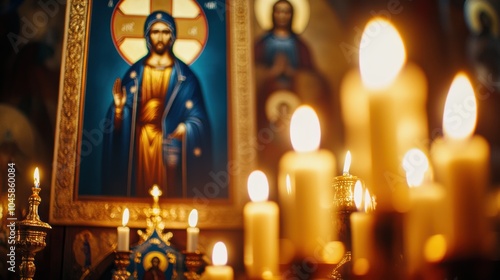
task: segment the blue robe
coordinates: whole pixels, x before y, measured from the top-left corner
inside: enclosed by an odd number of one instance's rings
[[[167,160],[173,156],[179,156],[175,177],[178,179],[174,186],[167,186],[175,191],[169,196],[180,197],[194,197],[193,187],[202,188],[208,181],[208,174],[211,164],[211,135],[208,118],[199,82],[188,66],[175,57],[166,96],[163,106],[164,110],[161,120],[161,127],[163,139],[162,150],[163,163],[166,167]],[[112,102],[107,114],[107,118],[113,125],[112,132],[105,135],[103,147],[102,172],[103,183],[102,190],[103,195],[124,196],[149,196],[146,190],[140,190],[136,189],[137,167],[137,133],[136,129],[141,103],[142,80],[146,56],[130,67],[122,80],[122,85],[127,93],[127,100],[122,113],[122,123],[114,124],[115,114],[115,106]],[[184,146],[180,140],[171,139],[167,138],[177,127],[180,123],[184,123],[186,127],[185,141]],[[158,182],[160,189],[166,189],[165,182]],[[153,186],[144,186],[149,189]]]

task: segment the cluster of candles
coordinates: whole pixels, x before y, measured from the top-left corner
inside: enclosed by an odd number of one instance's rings
[[[472,86],[465,73],[458,73],[450,87],[443,114],[443,136],[435,140],[429,148],[426,108],[426,80],[423,71],[414,64],[406,63],[406,55],[402,39],[394,26],[385,19],[375,18],[367,24],[361,39],[360,52],[360,68],[351,70],[343,80],[341,97],[343,101],[344,118],[356,119],[356,124],[345,123],[351,134],[368,133],[352,142],[360,161],[370,163],[367,171],[355,185],[352,196],[359,211],[351,214],[353,273],[360,275],[370,275],[380,262],[375,230],[379,217],[396,212],[403,216],[401,228],[403,238],[402,243],[408,274],[414,277],[426,269],[426,264],[449,258],[461,259],[485,256],[487,225],[483,206],[488,184],[489,145],[481,136],[473,135],[477,117],[477,106]],[[248,277],[265,279],[279,275],[279,264],[294,261],[280,254],[278,244],[292,244],[293,258],[315,260],[319,263],[334,263],[339,261],[344,253],[341,247],[332,244],[336,240],[332,181],[336,167],[335,156],[328,151],[319,149],[321,131],[318,119],[313,109],[302,105],[293,113],[290,125],[290,136],[294,151],[287,152],[280,160],[278,179],[279,206],[273,202],[267,202],[267,182],[263,173],[258,171],[251,174],[248,181],[249,194],[252,200],[244,209],[244,261]],[[338,254],[328,254],[328,248],[340,248]],[[432,169],[426,155],[431,154]]]
[[[407,62],[403,43],[396,29],[387,20],[376,18],[367,24],[361,40],[360,53],[360,67],[347,74],[341,87],[345,118],[358,119],[357,124],[346,123],[347,132],[368,133],[363,139],[369,139],[367,155],[359,145],[359,140],[353,145],[356,155],[363,155],[360,161],[371,163],[370,172],[361,176],[365,183],[357,182],[353,191],[356,205],[360,211],[351,214],[353,273],[364,274],[376,263],[377,252],[374,246],[374,224],[377,213],[404,213],[404,240],[409,269],[417,272],[425,262],[439,261],[447,254],[458,256],[478,256],[484,248],[481,238],[487,230],[482,215],[482,200],[487,188],[489,147],[486,141],[478,136],[473,136],[477,112],[473,89],[465,74],[458,74],[451,86],[444,110],[443,126],[444,136],[433,142],[430,150],[434,172],[433,180],[426,177],[430,170],[425,151],[413,149],[416,139],[424,140],[428,138],[425,108],[426,90],[425,74],[416,66]],[[244,208],[244,260],[247,277],[267,279],[279,276],[279,263],[285,258],[279,253],[280,238],[293,245],[293,258],[313,257],[319,263],[337,263],[344,253],[341,248],[333,257],[327,251],[337,239],[332,214],[335,210],[332,180],[335,176],[336,160],[330,151],[319,149],[321,133],[318,117],[311,107],[301,106],[293,114],[290,125],[291,140],[294,151],[289,151],[281,158],[278,177],[279,205],[268,200],[269,187],[265,174],[260,171],[253,171],[248,178],[248,189],[251,200]],[[223,264],[228,260],[224,244],[218,242],[214,249],[214,265],[206,268],[207,279],[233,279],[233,270]],[[199,230],[190,214],[187,232],[187,251],[196,251]],[[118,229],[118,250],[128,250],[128,230],[125,217],[128,211],[124,211],[124,225]],[[376,196],[377,207],[371,204]],[[401,177],[402,166],[407,172]],[[406,154],[401,165],[401,159]]]

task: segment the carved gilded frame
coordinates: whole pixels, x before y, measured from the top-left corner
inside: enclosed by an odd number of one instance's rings
[[[64,50],[62,61],[52,183],[49,222],[54,225],[116,226],[121,224],[121,217],[124,207],[128,207],[131,214],[129,226],[139,228],[146,228],[146,214],[152,203],[152,199],[148,202],[129,200],[103,199],[79,199],[76,190],[76,176],[79,166],[78,149],[82,118],[82,99],[85,77],[85,61],[88,45],[86,33],[89,27],[89,17],[92,0],[69,0],[67,3],[65,29]],[[199,226],[206,228],[237,228],[242,226],[242,207],[247,197],[246,178],[253,168],[255,153],[251,141],[255,138],[254,109],[253,61],[251,47],[251,14],[248,0],[226,0],[224,12],[229,20],[228,38],[228,113],[228,160],[231,195],[227,201],[193,200],[166,202],[160,199],[161,213],[167,228],[185,228],[190,210],[196,208],[199,212]]]

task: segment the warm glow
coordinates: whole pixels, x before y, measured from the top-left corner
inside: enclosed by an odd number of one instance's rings
[[[449,137],[455,139],[464,139],[469,137],[474,133],[477,117],[477,105],[473,89],[469,79],[464,73],[460,72],[455,77],[450,88],[445,104],[443,118],[443,130],[445,137]]]
[[[398,74],[406,61],[406,54],[404,45],[401,37],[395,27],[388,21],[382,18],[375,18],[366,25],[361,38],[359,54],[360,73],[362,78],[363,84],[368,87],[374,89],[381,89],[390,85]]]
[[[358,180],[355,184],[354,191],[354,201],[357,209],[360,210],[362,209],[363,191],[361,181]]]
[[[406,174],[407,183],[409,187],[416,187],[421,186],[424,180],[425,175],[429,168],[429,162],[427,157],[424,152],[418,149],[414,148],[409,150],[404,156],[403,161],[403,169],[405,170]]]
[[[288,173],[286,176],[286,190],[288,195],[290,195],[292,191],[290,175]]]
[[[36,167],[34,173],[34,187],[39,188],[40,184],[39,174],[39,170],[38,167]]]
[[[192,228],[196,227],[198,220],[198,211],[196,209],[192,209],[189,215],[188,220],[189,227],[193,227]]]
[[[430,237],[426,242],[424,246],[424,253],[425,257],[428,262],[437,262],[441,261],[445,257],[447,249],[446,240],[444,236],[440,234],[438,234]]]
[[[122,225],[124,228],[127,224],[129,220],[129,210],[130,209],[126,208],[125,209],[122,216]]]
[[[213,265],[219,266],[228,264],[227,263],[228,257],[227,249],[224,243],[219,241],[214,245],[213,250],[212,259]]]
[[[368,190],[368,189],[365,190],[364,201],[364,206],[365,212],[369,212],[373,210],[372,199],[370,194]]]
[[[367,258],[359,258],[354,261],[353,268],[353,273],[356,275],[365,275],[369,272],[370,268],[370,264]]]
[[[259,170],[255,170],[249,175],[247,183],[248,192],[250,197],[251,201],[256,202],[267,201],[269,194],[269,186],[266,174]]]
[[[300,152],[308,152],[317,150],[319,148],[321,136],[321,132],[319,120],[317,115],[315,111],[310,106],[304,105],[296,109],[291,118],[290,131],[291,142],[293,147],[295,151]]]
[[[158,202],[158,197],[162,195],[162,191],[159,189],[158,185],[155,184],[150,190],[150,195],[153,196],[155,202]]]
[[[326,244],[323,249],[322,256],[325,263],[334,264],[339,263],[343,257],[345,252],[345,248],[344,244],[340,241],[331,241]]]
[[[349,174],[349,171],[352,159],[351,160],[351,155],[350,151],[347,151],[344,164],[343,173],[345,175]]]

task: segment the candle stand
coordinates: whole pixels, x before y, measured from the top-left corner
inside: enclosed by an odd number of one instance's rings
[[[356,182],[360,179],[356,176],[345,174],[344,175],[335,177],[333,182],[334,194],[334,201],[333,201],[336,211],[333,221],[336,225],[339,240],[345,245],[346,253],[339,263],[334,268],[328,277],[330,279],[339,280],[348,279],[351,272],[350,261],[351,263],[351,234],[350,217],[351,213],[356,211],[356,208],[353,197],[353,190]]]
[[[115,259],[114,262],[116,269],[113,274],[112,279],[115,280],[127,280],[131,279],[131,274],[127,269],[127,268],[130,264],[130,256],[132,252],[130,251],[114,251],[115,255]]]
[[[198,251],[194,252],[190,252],[185,251],[181,252],[184,254],[185,258],[185,263],[187,270],[184,274],[187,280],[196,280],[200,279],[201,275],[199,274],[198,274],[201,268],[203,267],[204,263],[203,258],[204,254]]]
[[[20,253],[22,262],[19,267],[20,269],[20,280],[30,280],[34,278],[36,269],[34,261],[35,254],[45,248],[46,244],[46,238],[47,232],[51,229],[50,225],[40,220],[38,212],[38,207],[41,202],[41,199],[39,193],[41,189],[38,187],[32,187],[32,194],[29,198],[29,210],[28,214],[24,220],[17,223],[16,242],[16,250]]]

